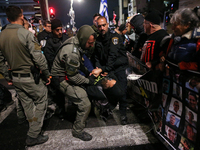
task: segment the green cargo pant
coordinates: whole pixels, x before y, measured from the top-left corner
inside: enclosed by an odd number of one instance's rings
[[[43,83],[41,79],[39,83],[40,84],[35,84],[32,74],[31,77],[14,77],[13,75],[13,84],[18,95],[20,101],[24,110],[24,112],[29,123],[29,129],[27,135],[28,135],[33,138],[36,138],[41,131],[42,126],[47,107],[47,89],[45,85]]]
[[[65,80],[60,83],[60,88],[61,92],[63,92],[74,104],[78,106],[77,115],[76,114],[76,119],[73,126],[72,132],[77,133],[81,133],[85,126],[85,123],[88,116],[90,112],[91,106],[91,104],[89,100],[86,92],[82,87],[73,85],[69,85]]]

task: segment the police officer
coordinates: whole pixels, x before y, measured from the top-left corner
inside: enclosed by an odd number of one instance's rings
[[[93,84],[92,80],[90,80],[84,76],[83,76],[79,73],[79,69],[81,71],[87,76],[89,75],[89,71],[84,66],[82,61],[83,49],[85,50],[89,50],[93,45],[95,41],[96,35],[93,29],[88,25],[83,25],[79,30],[76,36],[72,37],[71,38],[66,40],[62,45],[55,58],[53,64],[51,71],[52,77],[53,75],[52,83],[54,83],[55,87],[59,87],[59,90],[67,96],[74,104],[78,106],[77,114],[76,119],[73,126],[72,133],[73,136],[80,139],[84,141],[88,141],[92,139],[92,136],[83,130],[85,126],[85,123],[91,108],[91,104],[89,100],[85,90],[83,87],[84,85]]]
[[[124,89],[123,94],[123,98],[119,99],[119,108],[121,116],[121,122],[124,126],[127,122],[126,110],[127,106],[126,97],[126,92],[127,82],[125,70],[128,64],[128,60],[126,55],[126,51],[124,47],[123,42],[119,34],[114,31],[112,31],[108,28],[108,24],[105,17],[102,16],[97,19],[97,23],[99,32],[99,35],[96,41],[95,48],[94,59],[95,57],[95,67],[96,67],[100,68],[92,72],[97,75],[101,73],[105,75],[112,72],[114,73],[118,80],[118,82],[121,82],[122,89]]]
[[[41,70],[42,73],[45,77],[48,85],[50,82],[49,73],[47,63],[45,58],[41,51],[40,47],[37,41],[32,33],[24,28],[23,23],[24,17],[20,8],[16,6],[10,6],[6,8],[6,13],[8,20],[10,23],[5,30],[1,32],[0,37],[0,71],[8,81],[12,81],[8,73],[8,70],[5,64],[5,58],[9,65],[12,72],[12,80],[14,86],[24,110],[26,117],[29,123],[29,129],[27,134],[26,145],[30,146],[43,143],[47,141],[49,137],[41,134],[41,129],[43,125],[43,121],[47,106],[47,89],[40,78],[36,78],[40,80],[34,80],[34,76],[36,72],[31,73],[31,68],[36,67]]]

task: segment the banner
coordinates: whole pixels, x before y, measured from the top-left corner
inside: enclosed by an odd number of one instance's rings
[[[200,145],[197,139],[199,139],[200,135],[200,128],[198,128],[199,124],[199,101],[200,79],[200,73],[192,71],[183,71],[179,70],[178,66],[168,61],[167,61],[163,72],[159,72],[153,71],[142,72],[141,77],[135,80],[128,78],[128,93],[133,100],[138,103],[148,111],[150,116],[152,120],[155,125],[155,132],[157,136],[165,145],[168,149],[191,150],[200,150]],[[137,60],[139,65],[140,64],[139,60],[134,58],[130,53],[126,53],[129,59],[129,75],[134,72],[133,70],[137,70],[138,66],[134,65]],[[130,71],[132,67],[132,71]]]
[[[108,12],[107,7],[108,9],[107,0],[101,0],[100,5],[99,14],[102,16],[106,17],[107,21],[107,23],[109,23],[109,19]]]

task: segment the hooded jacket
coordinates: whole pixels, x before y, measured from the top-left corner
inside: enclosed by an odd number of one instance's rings
[[[84,48],[85,50],[85,46],[87,41],[92,34],[95,33],[93,29],[88,25],[83,25],[79,30],[76,36],[74,36],[66,40],[61,46],[54,60],[53,65],[51,71],[52,76],[63,76],[63,77],[67,75],[69,82],[76,85],[87,84],[89,83],[89,79],[83,76],[79,73],[79,70],[83,72],[84,74],[88,74],[89,73],[88,71],[83,64],[82,57]]]

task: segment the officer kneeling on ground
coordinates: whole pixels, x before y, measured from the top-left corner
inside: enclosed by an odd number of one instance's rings
[[[63,93],[76,105],[78,106],[77,114],[76,119],[73,126],[72,133],[73,136],[80,139],[84,141],[88,141],[92,139],[92,136],[84,131],[82,130],[84,129],[86,120],[90,112],[91,106],[91,104],[89,100],[86,92],[84,88],[84,85],[89,85],[89,84],[93,85],[93,80],[90,80],[90,79],[83,76],[79,73],[79,70],[83,72],[86,76],[89,76],[89,72],[84,65],[82,61],[83,51],[84,50],[89,50],[93,45],[95,41],[96,37],[96,35],[93,29],[88,25],[83,25],[79,30],[76,36],[72,37],[64,42],[58,52],[54,60],[53,65],[51,71],[53,77],[52,79],[52,83]]]

